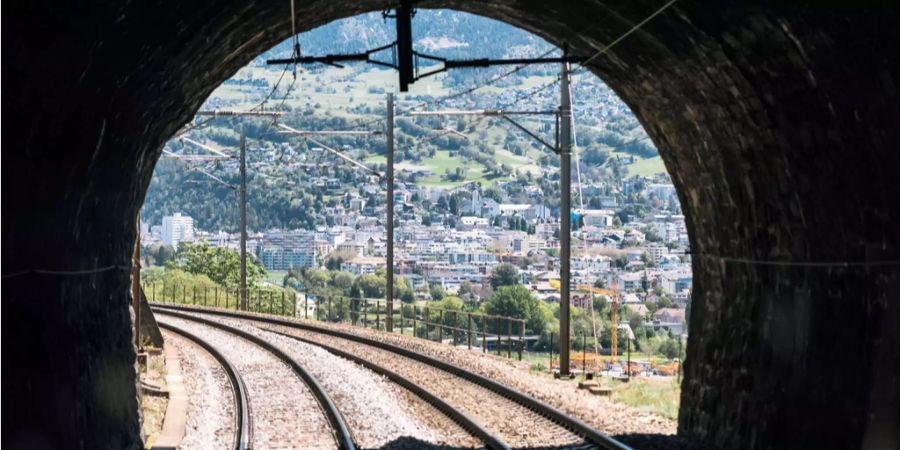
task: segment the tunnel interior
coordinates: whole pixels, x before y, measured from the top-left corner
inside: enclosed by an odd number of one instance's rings
[[[877,448],[896,444],[900,334],[900,189],[893,178],[900,168],[900,59],[899,13],[889,7],[821,6],[806,2],[716,3],[680,0],[587,65],[629,105],[657,146],[678,191],[690,233],[694,278],[693,302],[678,433],[727,448]],[[289,1],[148,3],[92,2],[88,5],[11,2],[3,4],[5,91],[3,237],[3,442],[13,448],[60,448],[76,442],[83,448],[136,448],[140,446],[130,314],[130,264],[137,214],[164,142],[189,120],[214,88],[261,52],[290,36]],[[423,8],[451,8],[498,19],[530,31],[582,57],[592,56],[661,7],[663,2],[493,0],[474,2],[433,0],[416,4]],[[339,18],[394,6],[386,1],[314,1],[297,4],[297,30],[307,30]]]

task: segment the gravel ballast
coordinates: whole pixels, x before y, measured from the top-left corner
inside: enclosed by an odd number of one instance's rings
[[[419,352],[491,379],[553,406],[609,435],[628,434],[653,434],[674,435],[677,430],[677,421],[656,415],[625,404],[614,402],[607,397],[597,396],[577,388],[577,383],[553,380],[531,374],[527,363],[463,348],[454,347],[409,336],[403,336],[342,324],[335,324],[295,319],[309,325],[338,330],[381,341],[407,349]]]
[[[330,425],[319,405],[307,386],[287,365],[265,350],[245,340],[215,328],[157,313],[158,321],[174,325],[203,338],[227,358],[236,368],[243,379],[248,392],[251,416],[251,436],[253,448],[304,449],[334,449],[337,444]]]
[[[208,450],[230,448],[235,438],[235,415],[234,398],[230,381],[224,370],[215,359],[199,346],[176,334],[163,330],[163,334],[166,344],[177,348],[181,356],[181,366],[184,386],[189,398],[185,435],[179,448],[185,450]]]
[[[436,446],[450,446],[456,448],[480,446],[480,442],[437,410],[406,390],[392,383],[388,379],[352,362],[334,355],[319,347],[294,340],[256,327],[247,321],[202,315],[229,326],[241,329],[276,345],[304,366],[320,383],[332,399],[347,422],[357,445],[366,448],[395,447],[389,443],[400,442],[402,438],[412,438],[419,442],[426,442]]]
[[[550,380],[530,374],[526,363],[462,348],[458,348],[421,339],[352,326],[285,317],[276,318],[296,321],[306,325],[337,330],[380,341],[425,354],[494,380],[518,391],[551,405],[609,435],[630,434],[645,434],[674,435],[677,428],[677,421],[666,418],[621,403],[613,402],[608,397],[596,396],[577,388],[576,383]],[[210,315],[220,320],[222,316]],[[247,317],[252,317],[254,313],[247,313]]]
[[[456,376],[431,366],[387,351],[344,339],[286,327],[232,319],[220,318],[216,320],[251,328],[254,323],[263,328],[294,335],[360,355],[365,355],[366,359],[396,372],[432,392],[456,408],[461,410],[513,447],[522,448],[575,446],[584,443],[583,439],[528,409],[489,390]],[[208,319],[214,316],[198,314]]]

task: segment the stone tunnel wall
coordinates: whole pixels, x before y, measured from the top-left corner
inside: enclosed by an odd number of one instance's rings
[[[589,66],[628,103],[656,142],[677,187],[688,222],[694,256],[694,294],[679,432],[730,448],[849,448],[882,445],[896,422],[898,349],[900,269],[897,265],[790,265],[807,262],[900,260],[900,190],[895,178],[900,171],[898,12],[854,6],[826,7],[804,2],[714,2],[682,0]],[[289,36],[288,1],[94,2],[79,5],[20,1],[3,3],[3,188],[2,254],[3,268],[3,444],[19,448],[137,448],[139,444],[134,361],[129,313],[129,265],[135,218],[163,143],[193,114],[210,92],[258,53]],[[422,1],[423,6],[456,8],[504,20],[589,56],[663,4],[649,1],[455,1]],[[298,1],[298,27],[305,30],[338,18],[389,6],[386,1]],[[17,272],[35,269],[70,270],[111,267],[105,272],[64,276]]]

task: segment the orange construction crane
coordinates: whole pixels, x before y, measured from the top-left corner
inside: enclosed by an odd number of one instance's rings
[[[579,285],[576,290],[580,292],[585,292],[597,295],[604,295],[610,297],[614,294],[611,290],[588,285]]]
[[[618,310],[618,294],[617,290],[618,284],[616,279],[613,279],[612,284],[611,307],[611,356],[610,361],[612,364],[616,364],[617,350]]]

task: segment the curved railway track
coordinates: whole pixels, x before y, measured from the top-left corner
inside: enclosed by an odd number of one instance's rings
[[[287,365],[303,382],[317,401],[333,431],[333,435],[339,449],[344,450],[356,450],[357,446],[352,439],[349,428],[334,403],[319,382],[301,365],[289,355],[265,340],[239,329],[217,322],[209,320],[202,320],[198,317],[163,311],[158,312],[212,327],[250,342]],[[190,336],[207,351],[216,351],[213,346],[205,342],[194,334]],[[178,332],[178,328],[159,320],[160,326]],[[249,405],[248,398],[245,391],[243,399],[245,405]],[[230,369],[237,373],[233,365]],[[252,448],[248,446],[240,448]]]
[[[221,366],[231,383],[235,405],[235,433],[232,448],[236,450],[251,449],[251,426],[249,406],[249,399],[245,385],[236,368],[213,346],[199,337],[183,329],[169,324],[159,323],[160,327],[180,336],[202,348],[214,358]]]
[[[153,308],[170,313],[176,311],[207,314],[284,327],[299,331],[313,333],[346,342],[346,346],[325,343],[318,340],[264,327],[259,328],[313,345],[319,346],[337,355],[357,362],[390,378],[389,370],[370,361],[373,352],[365,359],[347,350],[354,345],[362,345],[380,351],[387,352],[435,369],[472,384],[486,397],[493,395],[501,398],[497,402],[507,401],[506,408],[520,407],[524,410],[522,414],[535,414],[545,427],[557,427],[558,429],[543,431],[550,436],[559,436],[561,441],[569,441],[561,445],[552,438],[546,444],[546,448],[563,449],[578,449],[597,448],[615,450],[626,450],[631,448],[602,433],[581,421],[547,404],[481,375],[421,353],[384,342],[338,330],[323,328],[295,321],[260,315],[176,305],[154,305]],[[490,448],[510,448],[496,432],[487,430],[475,420],[467,419],[471,424],[461,421],[451,412],[453,408],[448,405],[444,408],[432,403],[482,441]],[[425,391],[432,396],[437,397],[420,386],[415,386],[411,390],[416,393]],[[405,380],[406,384],[416,385],[405,376],[394,373],[395,377]],[[198,317],[192,314],[175,313],[191,319]],[[494,442],[482,437],[484,433],[493,438]],[[576,436],[578,440],[574,441],[566,433]],[[533,448],[539,448],[545,445],[534,446],[528,445]],[[461,416],[466,417],[466,413],[458,412]]]
[[[408,390],[444,414],[459,425],[474,437],[481,441],[488,448],[494,450],[511,450],[510,446],[492,434],[466,414],[441,399],[430,391],[412,382],[396,372],[336,347],[301,339],[292,335],[271,330],[267,330],[288,338],[314,345],[334,354],[339,357],[352,361],[378,374],[384,376],[394,383]],[[226,325],[198,316],[169,311],[164,313],[175,317],[215,327],[227,327]]]

